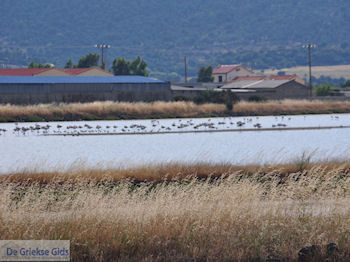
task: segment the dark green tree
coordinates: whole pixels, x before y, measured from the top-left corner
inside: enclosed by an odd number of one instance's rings
[[[28,68],[36,68],[37,66],[35,65],[37,64],[32,61],[28,66]]]
[[[124,58],[119,57],[119,58],[114,60],[113,63],[112,68],[114,75],[130,75],[130,73],[129,64],[131,63]]]
[[[147,63],[142,59],[141,59],[139,55],[135,60],[131,62],[129,67],[130,71],[130,74],[134,75],[147,76],[148,76],[148,74],[146,70],[147,66]]]
[[[72,59],[69,59],[64,67],[65,68],[73,68],[74,64],[73,66],[73,62]]]
[[[240,101],[240,99],[237,95],[236,93],[232,92],[232,90],[228,89],[227,90],[222,92],[222,96],[226,107],[228,111],[232,111],[235,104]]]
[[[200,92],[198,96],[194,97],[193,101],[198,104],[209,103],[214,103],[225,104],[226,108],[228,111],[232,111],[235,104],[240,101],[240,98],[233,92],[229,89],[225,90],[220,90],[220,91],[212,89],[209,89],[204,91]]]
[[[80,68],[87,68],[95,66],[98,66],[99,56],[98,54],[94,54],[90,53],[85,56],[81,58],[80,59],[77,67]]]
[[[135,60],[131,61],[127,60],[124,58],[119,58],[114,60],[113,63],[112,67],[114,75],[133,75],[148,76],[147,69],[147,63],[142,59],[138,56]]]
[[[213,70],[212,66],[207,66],[209,67],[203,66],[202,66],[199,71],[198,73],[197,82],[213,82],[214,78],[212,75]]]
[[[50,68],[52,67],[51,64],[47,63],[46,64],[42,64],[41,62],[38,64],[32,61],[28,66],[28,68]]]
[[[345,87],[344,88],[346,87],[350,87],[350,79],[346,80],[342,85],[341,83],[341,87]]]

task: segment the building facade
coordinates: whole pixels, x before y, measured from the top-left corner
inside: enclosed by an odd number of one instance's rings
[[[264,98],[272,100],[293,99],[305,99],[309,98],[309,91],[308,87],[302,84],[294,79],[279,79],[281,80],[268,79],[256,80],[247,79],[230,82],[220,88],[224,90],[229,89],[233,91],[238,90],[245,90],[246,92],[239,93],[240,98],[244,100],[249,100],[252,96],[257,97]]]
[[[254,72],[241,65],[219,65],[218,67],[213,70],[213,72],[214,82],[223,83],[229,82],[233,80],[234,78],[244,76],[254,76],[255,74]]]
[[[0,76],[0,104],[28,104],[51,103],[59,103],[104,101],[108,100],[113,101],[126,101],[130,102],[139,101],[155,101],[159,100],[166,101],[172,100],[169,82],[162,81],[150,78],[138,76],[125,76],[105,77],[101,76],[97,77],[85,76],[68,77],[64,76],[44,76],[40,77],[12,76]]]
[[[259,97],[272,100],[291,99],[305,99],[309,98],[309,88],[302,83],[294,76],[285,75],[287,76],[251,76],[237,77],[231,81],[226,83],[193,83],[195,84],[188,83],[180,84],[182,83],[173,84],[171,87],[172,94],[174,98],[185,98],[192,99],[197,96],[202,92],[206,90],[211,90],[216,92],[220,92],[228,90],[235,93],[237,96],[243,100],[248,100]]]

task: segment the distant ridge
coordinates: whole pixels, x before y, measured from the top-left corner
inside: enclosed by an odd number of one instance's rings
[[[350,16],[350,6],[348,0],[311,0],[305,1],[291,0],[287,1],[265,0],[218,0],[214,1],[204,0],[177,1],[169,0],[130,1],[124,0],[73,0],[48,1],[44,0],[1,0],[0,21],[4,25],[0,32],[0,64],[25,65],[32,60],[54,63],[58,67],[63,67],[70,57],[76,61],[88,52],[101,52],[94,45],[98,43],[106,43],[112,46],[105,55],[110,67],[113,59],[119,56],[134,59],[138,54],[146,60],[153,76],[175,73],[174,77],[183,73],[183,56],[189,57],[188,69],[190,74],[196,74],[200,65],[211,64],[215,67],[218,63],[243,64],[249,68],[287,67],[306,64],[305,52],[300,45],[310,42],[318,44],[319,48],[315,54],[315,63],[328,65],[345,63],[350,56],[350,36],[349,32]]]

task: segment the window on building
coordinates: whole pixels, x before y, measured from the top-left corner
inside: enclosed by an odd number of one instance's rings
[[[221,82],[222,82],[222,76],[218,76],[218,81]]]

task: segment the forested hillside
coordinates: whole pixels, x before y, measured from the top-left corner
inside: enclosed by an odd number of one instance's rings
[[[183,72],[183,58],[185,54],[189,59],[189,69],[191,74],[196,74],[200,65],[223,63],[242,63],[254,68],[281,67],[299,65],[305,65],[307,52],[300,47],[305,43],[314,43],[318,45],[315,55],[315,62],[322,64],[336,64],[349,63],[350,53],[350,2],[346,0],[290,0],[286,1],[276,0],[218,0],[214,1],[204,0],[134,0],[61,0],[57,1],[39,0],[1,0],[0,19],[2,25],[0,33],[0,64],[26,65],[32,60],[39,62],[50,62],[62,67],[69,58],[75,60],[89,52],[100,52],[92,46],[99,43],[105,43],[111,45],[107,55],[109,67],[114,58],[121,56],[133,60],[138,54],[147,61],[152,74],[169,78],[174,77]]]

